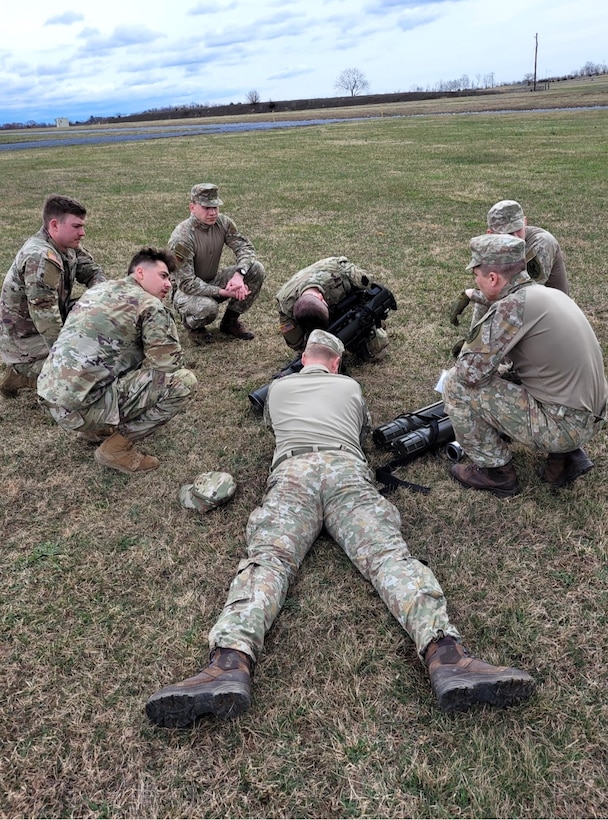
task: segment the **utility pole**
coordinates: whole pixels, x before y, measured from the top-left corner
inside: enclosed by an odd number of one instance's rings
[[[534,68],[533,87],[533,91],[536,91],[537,77],[537,64],[538,42],[538,32],[535,35],[535,47]]]

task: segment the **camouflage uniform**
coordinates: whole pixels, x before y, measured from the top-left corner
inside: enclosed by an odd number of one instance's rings
[[[487,217],[488,228],[494,233],[514,234],[525,227],[525,256],[528,274],[536,282],[550,288],[555,288],[569,295],[569,285],[561,248],[556,238],[549,232],[539,227],[525,225],[525,217],[521,205],[513,200],[502,200],[494,205],[489,211]],[[481,292],[476,289],[471,299],[474,304],[471,328],[475,326],[487,310],[489,305]]]
[[[331,309],[346,295],[355,290],[365,290],[373,283],[367,272],[343,256],[323,258],[293,275],[276,294],[279,312],[279,328],[288,346],[295,350],[303,349],[305,342],[305,333],[293,318],[294,304],[306,289],[314,287],[322,293],[330,311],[330,322],[334,317]]]
[[[285,601],[288,587],[322,528],[341,546],[362,575],[373,584],[388,608],[411,637],[421,658],[430,641],[443,635],[460,636],[449,620],[443,593],[431,570],[411,555],[401,533],[399,511],[377,491],[358,440],[372,424],[358,383],[346,376],[331,374],[321,365],[312,365],[295,374],[271,383],[264,414],[275,434],[277,445],[263,505],[252,512],[247,525],[248,557],[242,561],[230,588],[225,608],[209,635],[210,646],[238,649],[256,660],[262,651],[265,636]]]
[[[42,404],[63,429],[87,433],[113,427],[129,440],[142,439],[169,421],[183,407],[196,385],[195,375],[183,366],[183,356],[174,320],[160,300],[143,290],[131,275],[123,279],[105,283],[84,294],[71,312],[41,371],[38,381],[38,393]]]
[[[90,254],[82,248],[60,252],[44,227],[26,242],[18,253],[4,280],[0,297],[0,355],[4,362],[26,377],[37,376],[50,349],[57,338],[71,307],[71,293],[75,281],[89,287],[103,282],[107,279],[101,267],[94,262]]]
[[[601,350],[592,328],[583,313],[572,300],[560,291],[542,289],[523,271],[514,277],[471,332],[444,383],[443,398],[458,441],[475,464],[485,468],[501,467],[511,461],[511,451],[500,434],[505,434],[515,441],[550,453],[569,452],[579,448],[600,429],[606,410],[607,389]],[[498,367],[507,359],[513,362],[513,374],[520,384],[499,377]]]
[[[527,270],[530,276],[539,284],[543,284],[547,287],[557,289],[569,296],[569,285],[561,248],[556,238],[549,232],[539,227],[527,226],[525,235]]]
[[[255,249],[251,242],[239,233],[233,219],[219,213],[215,225],[206,225],[193,215],[179,224],[171,235],[168,246],[178,259],[179,267],[172,277],[174,287],[173,304],[186,327],[191,330],[202,329],[216,319],[220,302],[228,301],[227,309],[241,315],[249,309],[259,294],[265,275],[264,267],[256,258]],[[237,270],[244,272],[244,281],[251,291],[245,300],[227,299],[218,295]],[[228,247],[235,253],[236,264],[218,270],[224,245]]]

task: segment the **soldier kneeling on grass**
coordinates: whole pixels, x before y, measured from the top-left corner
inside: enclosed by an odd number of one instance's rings
[[[197,385],[195,374],[183,367],[184,358],[174,320],[162,301],[171,289],[169,274],[176,268],[176,260],[167,250],[147,247],[140,250],[131,260],[126,278],[104,283],[88,291],[70,313],[40,373],[37,386],[40,403],[61,427],[92,443],[101,443],[95,452],[95,460],[101,465],[126,473],[146,472],[159,467],[158,459],[135,450],[134,442],[147,436],[166,423],[183,408]]]
[[[484,234],[470,240],[471,260],[466,268],[474,274],[477,287],[490,307],[472,329],[443,384],[443,400],[457,439],[471,460],[470,464],[453,464],[450,469],[452,475],[463,487],[488,491],[499,497],[513,496],[521,492],[507,439],[548,453],[546,462],[537,470],[541,480],[556,488],[567,486],[594,467],[582,446],[600,430],[606,416],[607,387],[601,348],[590,323],[575,302],[560,290],[537,285],[526,271],[526,244],[523,238],[506,234]],[[502,378],[500,369],[508,364],[511,368],[509,378]]]

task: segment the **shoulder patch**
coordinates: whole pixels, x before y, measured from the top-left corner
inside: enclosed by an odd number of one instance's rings
[[[61,260],[57,254],[51,249],[49,249],[45,257],[56,265],[61,269],[63,269],[63,265]]]
[[[57,266],[57,262],[51,262],[48,258],[45,262],[42,278],[44,284],[52,288],[57,289],[61,280],[62,268]]]
[[[190,255],[190,251],[188,247],[181,242],[177,242],[172,250],[174,254],[181,263]]]

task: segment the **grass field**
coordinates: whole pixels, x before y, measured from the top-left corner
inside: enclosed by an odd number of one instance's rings
[[[78,197],[89,207],[87,246],[112,278],[124,275],[129,258],[142,244],[163,244],[186,212],[192,183],[213,180],[237,225],[252,239],[267,270],[265,289],[246,320],[258,334],[250,344],[216,337],[205,349],[182,340],[201,387],[186,411],[141,446],[162,461],[157,472],[133,478],[96,466],[89,446],[66,435],[39,410],[32,390],[0,402],[3,546],[0,561],[0,739],[0,815],[7,817],[605,817],[608,813],[607,673],[606,438],[602,433],[587,448],[597,468],[565,492],[551,491],[534,474],[542,455],[514,448],[515,463],[525,492],[507,501],[465,491],[448,477],[445,458],[426,456],[402,474],[433,488],[427,497],[400,490],[394,497],[411,551],[431,565],[446,593],[450,613],[472,651],[487,660],[521,666],[537,678],[538,692],[527,704],[508,711],[482,709],[455,716],[440,714],[411,642],[334,543],[321,537],[305,562],[256,668],[251,712],[231,723],[204,720],[189,731],[160,730],[150,725],[141,709],[152,691],[205,665],[207,638],[243,550],[246,518],[262,497],[274,442],[250,410],[247,395],[292,357],[277,331],[273,294],[291,273],[325,255],[346,254],[394,291],[399,307],[387,324],[392,339],[388,357],[375,364],[349,363],[349,372],[361,381],[376,425],[435,400],[434,385],[459,334],[445,318],[452,299],[471,278],[465,271],[470,237],[485,230],[485,212],[499,198],[517,198],[533,223],[551,230],[562,244],[574,297],[591,321],[606,353],[608,344],[607,203],[608,118],[603,110],[390,118],[263,133],[207,136],[107,146],[27,150],[0,155],[2,181],[0,271],[6,271],[22,241],[37,230],[43,197],[53,191]],[[207,469],[229,470],[240,487],[231,505],[203,517],[178,506],[180,485]],[[387,460],[370,442],[369,459],[375,467]]]

